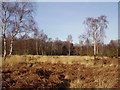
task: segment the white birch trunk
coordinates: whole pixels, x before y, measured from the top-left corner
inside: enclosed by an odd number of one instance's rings
[[[4,49],[3,56],[4,60],[6,56],[6,38],[4,37],[3,41],[4,45],[3,47]]]
[[[94,33],[94,39],[93,37],[94,41],[94,59],[96,59],[96,30]]]
[[[13,55],[12,54],[13,48],[13,38],[10,43],[10,49],[9,56]]]
[[[11,56],[13,49],[13,40],[15,36],[19,33],[19,29],[18,31],[20,23],[22,22],[23,12],[22,13],[17,24],[16,31],[16,33],[14,34],[12,34],[11,38],[12,37],[10,45],[10,49],[9,56]],[[22,11],[24,8],[24,6],[22,6]],[[23,5],[23,4],[22,3],[22,5]]]
[[[7,52],[6,49],[6,37],[5,33],[6,27],[6,10],[5,12],[4,21],[5,19],[4,24],[4,26],[2,30],[3,38],[3,50],[4,48],[3,52],[4,50],[3,55],[3,60],[5,60]]]
[[[71,52],[70,46],[70,42],[69,45],[69,56],[71,55],[70,51]]]
[[[99,46],[97,44],[96,48],[97,46],[97,51],[96,55],[98,55],[99,51]]]

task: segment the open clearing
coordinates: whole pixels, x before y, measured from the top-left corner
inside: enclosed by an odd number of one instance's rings
[[[9,88],[7,87],[14,88],[118,88],[118,59],[114,59],[106,58],[97,60],[93,60],[93,57],[82,56],[50,56],[30,55],[23,55],[21,56],[15,55],[11,57],[9,57],[3,62],[2,77],[3,77],[2,86],[4,88]]]

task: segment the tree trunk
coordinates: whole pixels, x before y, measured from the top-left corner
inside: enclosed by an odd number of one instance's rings
[[[26,42],[26,55],[28,55],[28,47],[29,47],[27,43],[27,39]]]
[[[87,57],[88,55],[88,44],[87,46]]]
[[[94,59],[96,59],[96,44],[94,40]]]
[[[102,55],[101,53],[103,59],[103,43],[102,45]]]
[[[117,49],[117,53],[116,57],[118,58],[118,53],[119,55],[118,47]]]
[[[98,55],[99,51],[99,46],[97,44],[97,50],[96,55]]]
[[[70,45],[69,43],[69,56],[71,55],[70,51],[71,53]]]
[[[10,43],[10,49],[9,56],[13,55],[12,54],[13,48],[13,38]]]
[[[94,39],[93,37],[94,41],[94,59],[96,59],[96,32],[94,32]]]
[[[4,48],[3,56],[3,60],[5,60],[7,51],[6,50],[6,37],[5,33],[6,27],[6,19],[7,21],[6,16],[6,10],[5,13],[4,18],[5,22],[4,20],[4,26],[2,30],[3,38],[3,50]]]
[[[42,55],[44,55],[44,50],[42,48]]]
[[[70,52],[70,47],[69,50],[69,57],[71,55]]]
[[[3,50],[4,48],[3,56],[3,60],[5,60],[6,54],[6,39],[4,34],[3,43],[4,43]]]
[[[81,57],[82,55],[82,51],[83,53],[82,49],[82,45],[81,48]]]
[[[52,56],[53,47],[53,43],[51,46],[51,54]]]
[[[36,39],[36,53],[38,56],[38,44]]]

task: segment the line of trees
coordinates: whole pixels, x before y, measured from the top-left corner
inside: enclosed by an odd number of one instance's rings
[[[94,54],[94,44],[89,41],[87,38],[87,40],[83,39],[82,41],[81,39],[79,44],[74,44],[71,42],[67,41],[68,39],[67,37],[66,41],[62,41],[57,38],[55,39],[57,40],[52,40],[52,38],[49,38],[46,34],[45,35],[43,31],[39,31],[41,32],[41,34],[39,38],[36,38],[28,36],[28,34],[23,35],[18,38],[15,38],[14,41],[13,46],[13,50],[12,54],[14,55],[18,54],[16,55],[30,55],[28,54],[33,55],[71,55],[88,56],[93,56]],[[109,44],[97,44],[97,49],[96,47],[97,51],[96,49],[97,53],[97,56],[101,56],[116,57],[118,56],[118,45],[117,40],[111,40]],[[7,44],[7,55],[9,55],[10,43],[10,39],[8,38],[6,38]],[[68,36],[69,38],[69,35]]]
[[[73,44],[72,35],[68,35],[68,37],[66,37],[66,41],[62,41],[57,38],[54,40],[46,35],[43,30],[39,30],[33,16],[35,9],[33,4],[29,2],[2,2],[2,27],[3,49],[3,53],[2,53],[4,58],[8,55],[9,57],[12,53],[13,55],[16,54],[21,55],[25,54],[40,55],[79,55],[83,56],[86,55],[93,56],[93,54],[96,58],[96,55],[101,56],[108,56],[113,57],[113,56],[117,57],[119,53],[118,52],[118,45],[117,41],[111,40],[112,41],[108,44],[104,44],[105,33],[105,29],[107,29],[108,25],[107,16],[101,16],[97,18],[91,18],[93,17],[86,18],[85,22],[84,20],[85,29],[86,29],[85,33],[81,35],[78,37],[79,41],[79,44]]]

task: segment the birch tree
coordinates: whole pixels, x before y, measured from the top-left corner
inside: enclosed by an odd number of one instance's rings
[[[34,36],[35,40],[36,52],[37,56],[38,54],[38,49],[39,51],[38,46],[38,42],[40,35],[40,33],[37,28],[35,29],[34,30]]]
[[[85,41],[85,42],[87,49],[87,55],[89,55],[88,51],[89,52],[88,50],[90,45],[90,41],[87,37]]]
[[[68,43],[69,53],[69,57],[71,54],[71,44],[73,40],[72,39],[72,35],[68,35],[67,39]]]
[[[84,35],[80,35],[78,36],[80,49],[80,54],[82,57],[83,53],[83,44],[84,46],[85,35],[83,34]]]
[[[108,25],[107,16],[101,16],[97,18],[93,18],[91,17],[87,18],[84,22],[84,23],[86,27],[88,33],[89,31],[89,33],[93,39],[94,49],[94,57],[96,60],[96,54],[97,56],[96,51],[97,41],[100,36],[102,40],[103,39],[105,35],[105,31],[103,30],[107,29]]]
[[[5,59],[7,53],[6,48],[6,35],[7,37],[6,33],[7,35],[7,30],[9,29],[11,20],[10,19],[11,15],[12,17],[13,10],[11,8],[13,7],[9,4],[11,3],[6,2],[2,2],[2,26],[1,24],[2,29],[2,33],[3,45],[3,59]]]
[[[10,48],[9,55],[11,55],[13,50],[13,42],[15,37],[20,33],[28,32],[33,30],[35,23],[35,22],[32,15],[33,15],[33,8],[32,3],[26,2],[12,2],[11,5],[12,6],[11,9],[13,12],[12,13],[12,17],[11,15],[10,20],[11,20],[9,30],[7,32],[11,37]]]
[[[40,32],[39,40],[40,38],[40,43],[41,51],[42,55],[46,55],[46,46],[47,48],[46,42],[48,38],[48,37],[44,32],[42,29]]]

